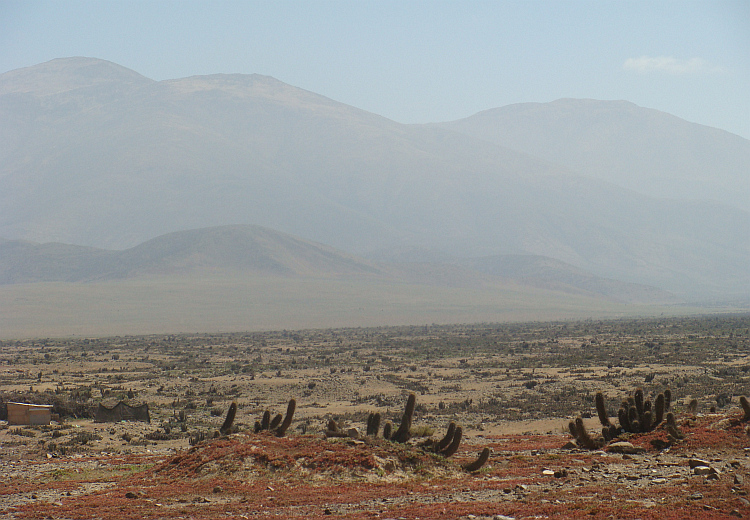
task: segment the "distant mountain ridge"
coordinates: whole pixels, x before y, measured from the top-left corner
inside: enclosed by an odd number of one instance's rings
[[[561,99],[550,103],[523,103],[487,110],[464,119],[436,125],[442,128],[447,128],[559,164],[582,174],[657,197],[671,199],[708,199],[733,205],[746,211],[750,205],[750,141],[725,131],[685,121],[666,113],[641,107],[626,101],[602,101],[587,99]]]
[[[746,140],[622,102],[563,101],[531,107],[514,107],[443,125],[405,125],[260,75],[210,75],[156,82],[115,64],[90,58],[65,58],[0,75],[0,235],[14,240],[69,243],[109,249],[129,248],[174,231],[239,224],[263,226],[362,256],[374,251],[385,260],[401,251],[430,252],[410,260],[523,255],[551,257],[598,277],[651,286],[691,299],[750,298],[750,212],[731,203],[746,187],[731,165],[746,165]],[[676,195],[699,199],[669,188],[674,197],[658,199],[654,185],[645,194],[623,186],[632,164],[657,164],[666,174],[652,177],[675,183],[697,179],[698,192],[721,201],[679,200]],[[710,175],[701,173],[714,161]],[[536,138],[534,121],[540,121]]]
[[[126,250],[107,250],[59,243],[37,244],[21,241],[0,239],[0,285],[47,282],[96,282],[135,279],[155,279],[179,276],[200,277],[220,275],[229,277],[258,276],[297,278],[338,278],[378,280],[396,283],[419,284],[447,287],[484,287],[511,282],[552,291],[598,297],[613,301],[647,303],[673,303],[677,301],[673,296],[657,289],[600,278],[553,259],[518,255],[466,260],[459,263],[432,262],[388,263],[368,261],[323,245],[259,226],[235,225],[174,232],[153,239]]]
[[[175,232],[152,239],[127,250],[117,251],[55,243],[43,244],[5,240],[0,242],[0,284],[27,283],[50,281],[81,282],[124,279],[148,276],[170,276],[184,274],[226,273],[231,274],[252,272],[258,274],[288,276],[372,275],[381,272],[377,266],[326,246],[257,226],[236,225]]]

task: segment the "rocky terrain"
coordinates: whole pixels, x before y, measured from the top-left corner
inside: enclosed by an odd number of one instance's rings
[[[750,361],[750,315],[713,317],[525,324],[288,331],[241,334],[6,341],[0,344],[0,394],[3,403],[20,400],[53,404],[61,419],[48,426],[18,426],[0,422],[0,518],[367,518],[736,518],[750,515],[747,492],[750,473],[748,419],[738,399],[748,392]],[[616,423],[618,405],[638,388],[650,399],[668,389],[679,438],[663,422],[646,433],[619,433],[618,438],[588,450],[568,432],[568,422],[580,416],[592,438],[599,435],[595,393],[602,392],[607,415]],[[95,423],[92,416],[100,402],[148,402],[152,422]],[[416,396],[409,439],[404,443],[366,434],[372,413],[397,427],[403,421],[408,395]],[[283,415],[291,398],[297,403],[293,423],[283,436],[255,429],[266,410]],[[433,453],[451,421],[462,427],[463,436],[455,454]],[[234,401],[238,411],[226,435],[218,433]],[[478,469],[466,468],[487,447],[490,459]],[[332,420],[342,435],[331,434]]]

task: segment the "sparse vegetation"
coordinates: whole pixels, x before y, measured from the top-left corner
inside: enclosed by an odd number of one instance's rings
[[[172,467],[185,469],[187,449],[209,456],[255,448],[247,463],[264,478],[279,470],[290,479],[296,468],[329,474],[366,475],[370,479],[415,478],[428,482],[436,475],[462,474],[464,479],[500,478],[531,479],[551,464],[550,478],[566,480],[589,455],[585,450],[560,451],[566,437],[559,435],[567,417],[578,416],[570,430],[584,447],[599,448],[616,438],[636,444],[635,449],[700,451],[699,437],[718,449],[728,442],[744,443],[748,414],[746,391],[750,383],[750,316],[536,324],[409,327],[370,329],[290,331],[238,334],[0,341],[0,414],[9,400],[56,404],[64,424],[0,427],[0,441],[4,447],[55,461],[76,453],[122,457],[176,454]],[[94,424],[79,411],[93,409],[101,402],[127,401],[129,394],[148,403],[157,428],[141,423]],[[560,417],[550,436],[524,436],[525,448],[518,448],[518,438],[501,433],[514,420],[532,421]],[[728,430],[699,430],[705,418],[698,403],[715,405]],[[206,475],[231,475],[240,466],[205,464]],[[602,425],[603,432],[588,433],[583,424],[588,416]],[[628,423],[623,424],[616,406],[626,411]],[[255,419],[266,434],[253,435]],[[619,435],[603,433],[616,428]]]

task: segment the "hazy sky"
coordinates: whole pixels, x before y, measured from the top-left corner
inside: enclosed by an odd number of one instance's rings
[[[565,97],[626,100],[750,138],[750,1],[564,1],[560,0],[507,2],[495,1],[294,1],[272,0],[236,2],[152,1],[0,1],[0,73],[61,57],[86,56],[110,60],[156,80],[215,73],[259,73],[407,124],[458,119],[486,109],[521,102],[545,102]]]

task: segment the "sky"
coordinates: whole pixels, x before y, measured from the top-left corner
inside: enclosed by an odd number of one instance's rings
[[[456,120],[484,110],[522,102],[547,102],[562,98],[586,98],[628,101],[750,138],[750,1],[670,1],[560,0],[486,1],[396,0],[305,1],[271,0],[241,2],[173,0],[147,1],[54,1],[0,0],[0,73],[61,57],[84,56],[109,60],[157,80],[218,73],[258,73],[406,124]]]

